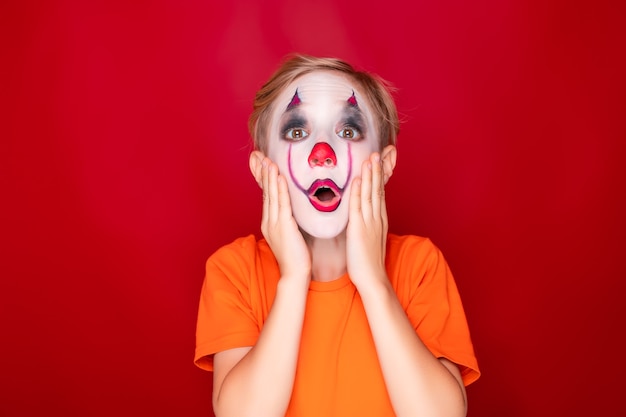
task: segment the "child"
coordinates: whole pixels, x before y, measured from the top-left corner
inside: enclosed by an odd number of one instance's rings
[[[199,308],[195,362],[201,368],[213,371],[213,405],[216,416],[466,416],[465,386],[478,379],[479,373],[459,295],[449,269],[440,251],[427,238],[388,234],[384,187],[395,169],[398,115],[385,83],[375,75],[354,70],[348,63],[333,59],[297,55],[287,59],[256,96],[249,126],[256,146],[249,159],[250,171],[264,193],[261,228],[264,239],[256,240],[252,234],[223,247],[208,259]]]

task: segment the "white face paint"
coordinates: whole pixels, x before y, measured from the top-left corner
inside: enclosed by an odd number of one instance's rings
[[[303,231],[316,238],[335,238],[347,227],[349,198],[352,178],[360,175],[362,163],[374,152],[380,150],[380,142],[376,124],[368,101],[359,91],[356,83],[339,73],[330,71],[318,71],[300,77],[285,88],[274,103],[267,143],[267,156],[278,165],[280,173],[287,179],[294,218]]]

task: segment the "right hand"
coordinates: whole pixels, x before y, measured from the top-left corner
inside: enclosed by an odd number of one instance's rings
[[[263,191],[263,207],[261,227],[262,234],[268,243],[279,265],[281,277],[304,277],[310,280],[311,272],[311,255],[304,239],[292,214],[291,205],[286,179],[278,173],[278,166],[272,162],[269,158],[265,157],[261,164],[261,183]]]

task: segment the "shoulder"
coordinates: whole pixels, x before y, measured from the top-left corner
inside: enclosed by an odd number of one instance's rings
[[[267,243],[264,239],[257,240],[253,234],[245,237],[240,237],[216,250],[206,261],[204,285],[205,291],[217,294],[223,291],[234,291],[247,299],[267,287],[272,287],[279,277],[277,261]]]
[[[433,259],[442,255],[439,249],[429,238],[415,235],[404,235],[388,234],[387,247],[387,253],[389,257],[395,259],[409,257],[412,259],[425,259],[429,258]]]
[[[244,237],[238,238],[216,250],[206,261],[206,277],[211,280],[225,277],[232,281],[240,281],[242,285],[248,285],[249,281],[269,276],[277,269],[277,264],[274,256],[266,241],[263,239],[257,240],[254,235],[249,235]]]
[[[207,264],[229,264],[234,262],[239,264],[253,262],[258,258],[273,258],[272,253],[264,239],[257,240],[253,234],[247,236],[238,238],[216,250],[207,260]]]
[[[387,245],[387,256],[386,263],[388,272],[394,284],[401,287],[403,283],[409,281],[414,285],[421,285],[424,280],[429,281],[432,279],[446,278],[449,273],[449,269],[446,261],[440,250],[429,238],[413,235],[401,235],[389,234]]]
[[[257,238],[251,234],[247,236],[237,238],[231,242],[222,246],[213,253],[212,257],[218,257],[232,254],[237,253],[243,253],[250,252],[255,249],[258,243]]]

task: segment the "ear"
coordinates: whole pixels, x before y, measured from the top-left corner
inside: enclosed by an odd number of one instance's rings
[[[397,151],[396,147],[393,145],[387,145],[380,153],[382,163],[384,183],[386,184],[391,176],[396,165]]]
[[[258,150],[254,150],[256,151],[251,152],[249,159],[249,166],[251,173],[258,185],[262,188],[262,177],[261,170],[262,162],[265,157],[264,153]]]

